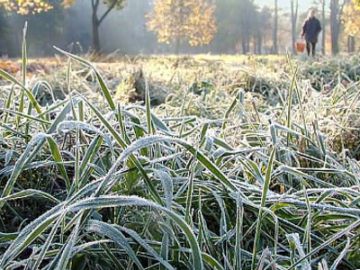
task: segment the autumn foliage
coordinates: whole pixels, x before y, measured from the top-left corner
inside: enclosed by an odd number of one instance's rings
[[[156,33],[159,42],[169,44],[174,42],[183,41],[187,42],[191,46],[199,46],[209,44],[212,40],[216,31],[216,23],[214,14],[215,10],[215,6],[206,0],[156,0],[152,12],[148,16],[148,21],[147,25],[148,29]]]
[[[10,12],[15,12],[21,15],[35,14],[43,12],[46,12],[54,8],[50,0],[0,0],[0,8],[2,8]],[[62,0],[61,3],[64,7],[64,8],[68,8],[75,3],[75,0]]]
[[[32,14],[43,12],[52,9],[52,5],[46,0],[0,0],[0,7],[1,7],[8,11],[15,11],[20,14],[22,15],[26,15],[30,13],[34,13]]]
[[[347,4],[344,8],[344,14],[343,18],[344,24],[344,29],[345,33],[351,36],[355,36],[359,34],[360,34],[360,0],[353,0],[353,1]]]

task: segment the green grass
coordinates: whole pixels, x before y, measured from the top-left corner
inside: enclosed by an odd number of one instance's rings
[[[150,107],[150,94],[147,86],[144,106],[123,103],[115,98],[115,87],[110,87],[109,71],[101,72],[102,66],[60,50],[69,60],[68,64],[54,73],[55,80],[45,85],[42,77],[26,77],[26,45],[24,49],[22,80],[2,70],[1,100],[4,104],[0,111],[0,269],[315,269],[321,264],[324,269],[359,269],[360,227],[360,165],[356,158],[359,151],[356,147],[358,127],[356,123],[360,107],[357,75],[340,65],[335,67],[325,60],[319,63],[305,63],[279,58],[243,58],[245,70],[239,73],[239,58],[222,56],[183,58],[175,69],[170,69],[172,57],[141,59],[142,63],[148,62],[148,78],[161,78],[171,90],[172,99],[157,107]],[[348,78],[346,84],[339,79],[330,92],[316,92],[306,79],[308,70],[322,64],[333,70],[331,79],[343,72]],[[41,86],[53,92],[52,83],[60,85],[65,91],[70,90],[65,99],[43,106],[38,101],[37,91]],[[200,85],[200,95],[191,91],[194,82]],[[352,144],[345,138],[351,135],[355,138]],[[196,70],[196,78],[191,76],[191,70]],[[113,68],[126,64],[112,64]],[[167,70],[158,70],[161,65]]]

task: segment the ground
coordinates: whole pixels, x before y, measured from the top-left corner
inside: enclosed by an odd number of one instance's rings
[[[21,72],[21,60],[9,60],[2,63],[0,101],[0,189],[2,193],[0,201],[0,267],[35,266],[81,269],[109,269],[116,264],[121,269],[164,266],[169,269],[232,268],[255,269],[301,267],[306,270],[321,265],[322,269],[359,269],[360,181],[360,142],[359,101],[360,57],[354,56],[303,60],[286,56],[155,56],[121,57],[114,55],[98,59],[59,54],[56,58],[28,60],[25,88]]]

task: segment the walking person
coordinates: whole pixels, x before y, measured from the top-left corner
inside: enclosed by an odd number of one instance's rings
[[[316,11],[315,9],[311,9],[308,16],[303,25],[302,30],[302,35],[301,33],[302,38],[305,38],[306,44],[306,48],[308,56],[310,56],[310,54],[314,57],[315,57],[316,49],[316,45],[318,41],[318,36],[322,29],[320,21],[316,18]]]

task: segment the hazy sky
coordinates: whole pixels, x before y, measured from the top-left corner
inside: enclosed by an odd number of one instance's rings
[[[299,0],[299,7],[304,11],[308,10],[310,7],[314,6],[313,4],[313,0]],[[278,0],[279,6],[281,8],[285,10],[291,9],[290,8],[290,0]],[[255,0],[258,4],[263,5],[273,6],[274,4],[274,0]]]

